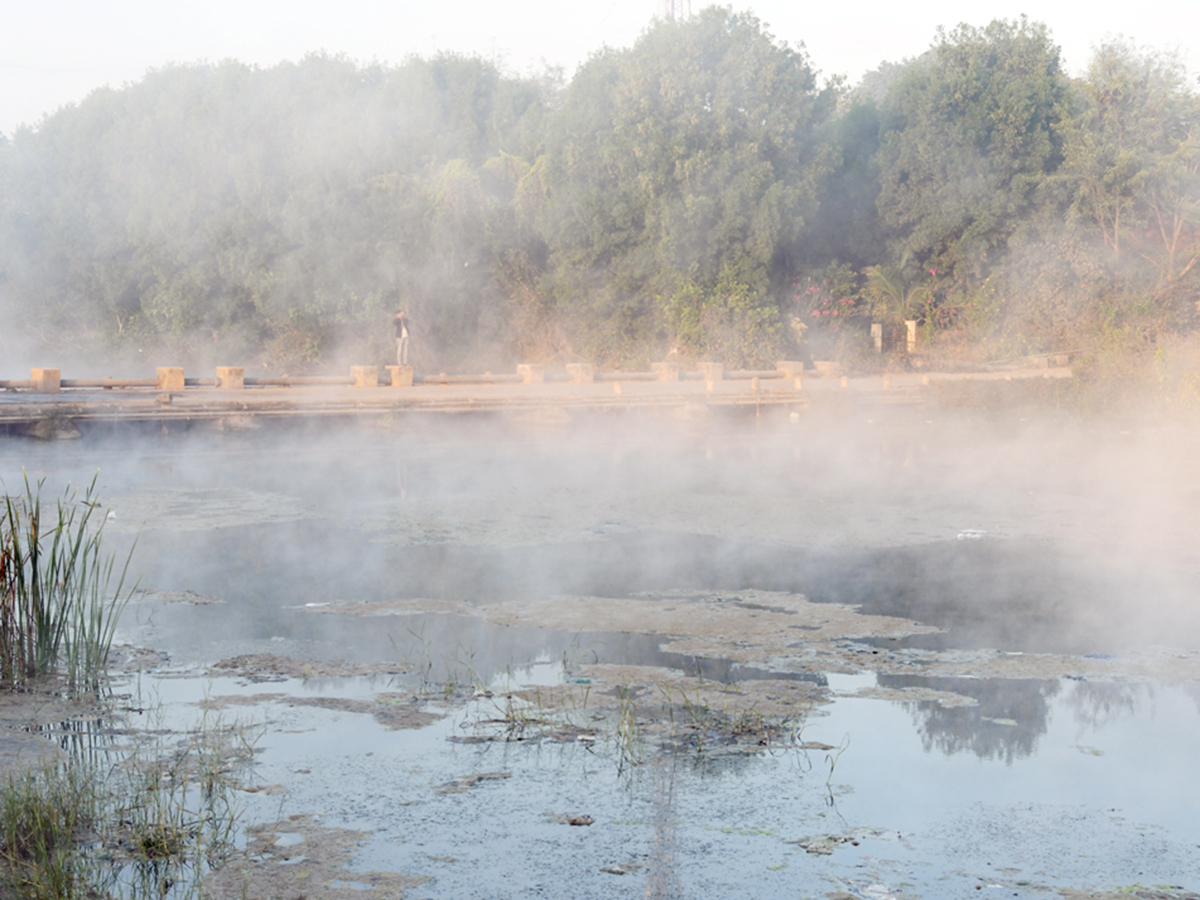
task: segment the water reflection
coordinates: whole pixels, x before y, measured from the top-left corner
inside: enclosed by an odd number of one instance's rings
[[[675,800],[675,759],[666,759],[651,765],[653,783],[651,798],[653,837],[649,856],[645,896],[649,900],[678,900],[684,896],[679,875],[679,861],[676,844],[677,838]]]
[[[1010,765],[1014,760],[1032,756],[1036,751],[1038,739],[1047,732],[1050,699],[1060,691],[1061,683],[1056,680],[1039,680],[943,678],[891,675],[879,675],[879,687],[897,689],[920,687],[964,695],[978,701],[974,706],[945,706],[934,700],[906,702],[926,752],[936,749],[947,755],[966,752],[987,760],[1002,760]]]
[[[1192,699],[1196,706],[1198,711],[1200,711],[1200,682],[1192,681],[1181,683],[1180,689]]]
[[[24,726],[24,731],[45,738],[58,746],[72,764],[106,765],[123,751],[123,743],[129,733],[125,714],[131,711],[116,704],[121,699],[107,696],[99,702],[86,704],[65,711],[54,721],[35,720]]]
[[[1154,686],[1148,683],[1079,681],[1074,683],[1064,699],[1066,706],[1071,709],[1079,726],[1098,730],[1136,716],[1145,702],[1153,703],[1155,696]]]

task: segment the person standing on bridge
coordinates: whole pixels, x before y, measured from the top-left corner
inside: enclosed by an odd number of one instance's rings
[[[409,323],[405,311],[398,311],[394,321],[397,346],[397,365],[403,366],[407,366],[409,339]]]

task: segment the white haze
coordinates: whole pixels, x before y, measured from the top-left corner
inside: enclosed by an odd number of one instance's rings
[[[482,55],[519,74],[560,66],[568,77],[577,65],[602,46],[628,47],[661,9],[660,0],[598,0],[569,3],[546,0],[511,0],[501,3],[466,0],[456,3],[385,3],[378,0],[351,0],[341,3],[212,0],[163,3],[152,0],[47,0],[41,3],[6,3],[0,36],[0,133],[10,134],[20,123],[32,124],[64,104],[77,102],[99,86],[119,87],[164,64],[232,58],[265,67],[321,50],[361,60],[397,63],[412,55],[428,56],[442,51]],[[1081,72],[1094,46],[1117,34],[1153,48],[1176,51],[1194,68],[1197,63],[1200,5],[1155,0],[1137,5],[1109,0],[1088,5],[1085,16],[1073,0],[1046,0],[1034,7],[1011,0],[991,0],[966,7],[948,0],[926,0],[920,3],[799,4],[786,0],[731,4],[759,15],[779,40],[805,45],[817,69],[826,76],[846,76],[852,83],[881,63],[916,56],[928,48],[938,26],[952,27],[964,20],[973,25],[1024,14],[1046,23],[1061,46],[1068,71]],[[706,4],[693,0],[693,11]]]
[[[311,603],[429,597],[479,602],[566,593],[616,596],[648,589],[789,590],[960,629],[979,647],[1113,653],[1159,645],[1194,648],[1200,624],[1193,597],[1200,567],[1193,541],[1200,428],[1109,418],[1082,423],[1051,414],[876,407],[847,414],[803,413],[795,424],[785,418],[690,421],[640,415],[579,415],[568,430],[492,420],[402,418],[393,430],[362,429],[314,421],[306,432],[276,425],[238,436],[196,425],[189,434],[119,429],[111,443],[93,432],[71,445],[0,441],[0,474],[7,489],[20,484],[22,467],[57,491],[66,480],[86,481],[99,467],[103,498],[117,512],[110,531],[119,543],[141,533],[134,569],[149,589],[193,592],[226,601],[235,621],[254,620],[269,630],[280,609]],[[329,635],[334,656],[352,652]]]

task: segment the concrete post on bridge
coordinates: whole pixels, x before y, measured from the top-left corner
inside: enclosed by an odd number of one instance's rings
[[[698,364],[698,369],[706,385],[706,389],[709,393],[713,391],[715,382],[722,381],[724,377],[723,372],[723,363],[704,362]]]
[[[61,389],[61,370],[45,368],[31,368],[31,379],[33,383],[33,390],[38,393],[58,393]]]
[[[651,369],[659,382],[678,382],[680,369],[679,364],[672,362],[658,362],[651,364]]]
[[[216,388],[224,390],[239,390],[244,389],[244,367],[217,367],[215,375]]]
[[[577,384],[590,384],[594,382],[594,368],[592,364],[582,363],[567,363],[566,369],[572,383]]]
[[[517,374],[522,378],[521,383],[525,385],[532,385],[543,384],[545,380],[545,369],[544,365],[538,364],[519,364],[517,367]]]
[[[781,374],[785,381],[791,380],[794,388],[798,390],[802,388],[802,378],[804,371],[804,365],[803,361],[795,361],[785,360],[776,362],[776,368]]]
[[[390,377],[390,383],[392,387],[412,387],[414,380],[414,371],[412,366],[387,365],[386,368]]]
[[[358,388],[372,388],[378,386],[378,366],[352,366],[350,374],[352,379],[353,387]]]
[[[183,391],[185,387],[184,369],[180,367],[157,367],[156,371],[157,391]]]

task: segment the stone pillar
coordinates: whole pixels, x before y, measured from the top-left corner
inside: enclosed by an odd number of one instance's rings
[[[378,366],[352,366],[350,375],[353,380],[353,386],[359,388],[378,387]]]
[[[704,381],[710,386],[715,382],[723,381],[723,364],[714,362],[706,362],[697,364]]]
[[[219,389],[234,390],[240,390],[244,388],[244,367],[216,367],[216,386]]]
[[[40,393],[58,393],[61,389],[61,369],[31,368],[31,379],[34,384],[34,391]]]
[[[517,373],[522,379],[521,383],[527,385],[543,384],[545,379],[545,369],[544,365],[538,364],[519,364],[517,367]]]
[[[390,377],[390,385],[393,387],[411,387],[414,382],[414,371],[412,366],[387,365],[386,368]]]
[[[656,376],[656,380],[662,382],[679,382],[679,364],[671,362],[658,362],[651,364],[651,370]]]
[[[907,353],[911,354],[916,352],[917,348],[917,320],[905,320],[906,332],[906,345]]]
[[[579,384],[589,384],[594,382],[594,368],[592,364],[582,363],[570,363],[565,366],[572,383]]]
[[[180,367],[158,367],[156,371],[157,389],[161,391],[183,391],[185,387],[184,369]]]
[[[870,327],[870,332],[872,340],[876,353],[882,353],[883,333],[883,327],[881,323],[872,323]]]
[[[804,365],[802,361],[776,361],[776,369],[781,372],[784,379],[794,379],[803,376],[804,370]]]

